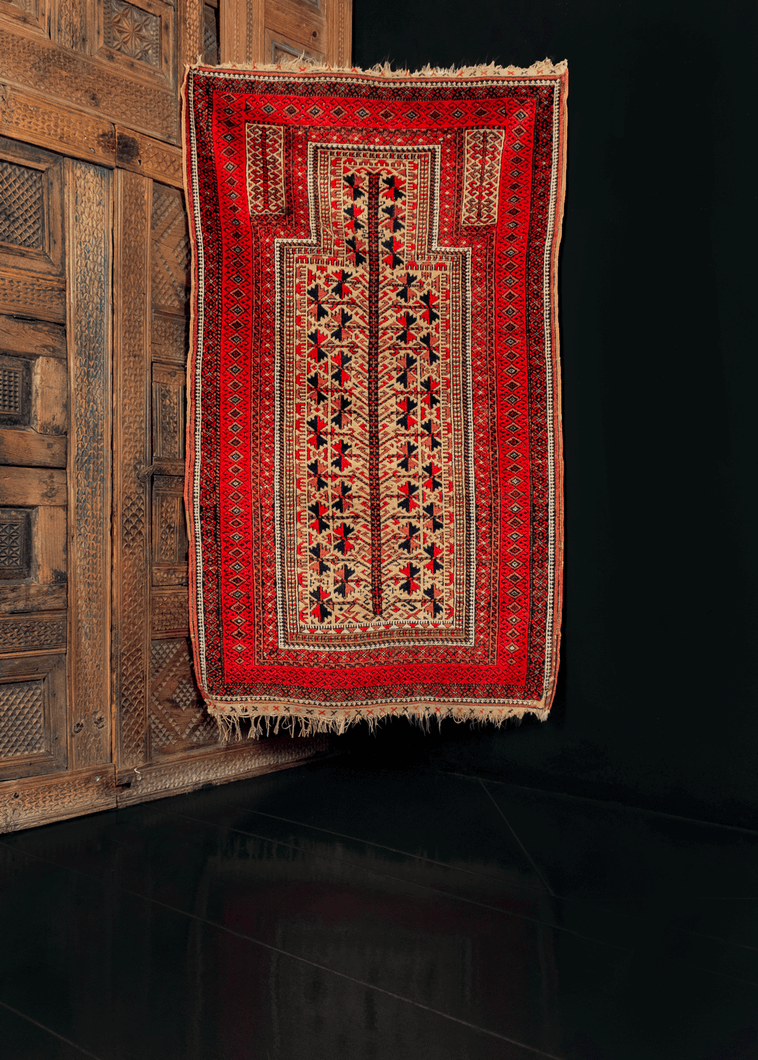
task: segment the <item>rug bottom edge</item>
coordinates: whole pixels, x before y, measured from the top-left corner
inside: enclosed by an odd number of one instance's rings
[[[533,715],[543,722],[549,716],[549,709],[544,700],[540,702],[491,706],[454,704],[402,705],[347,708],[340,708],[245,705],[207,702],[207,709],[218,725],[221,737],[226,742],[243,738],[246,729],[247,738],[254,739],[286,732],[293,736],[307,737],[325,733],[339,735],[355,724],[365,722],[372,733],[380,723],[394,717],[410,719],[427,733],[435,719],[440,726],[444,719],[475,725],[494,725],[498,728],[507,723],[519,724],[526,715]]]

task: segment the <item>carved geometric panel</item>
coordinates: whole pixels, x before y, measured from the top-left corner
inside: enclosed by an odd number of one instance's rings
[[[183,478],[176,476],[156,476],[153,480],[152,502],[153,506],[152,532],[153,574],[152,581],[155,586],[187,585],[187,563],[188,545],[183,500]]]
[[[31,510],[4,508],[0,508],[0,579],[19,581],[29,577],[31,565]]]
[[[154,590],[151,594],[150,600],[151,622],[151,633],[153,638],[161,638],[166,639],[189,635],[189,605],[188,594],[185,589]]]
[[[160,66],[160,17],[122,0],[104,0],[104,41],[105,45],[127,56],[150,64],[156,67]]]
[[[42,248],[43,240],[44,194],[41,171],[0,159],[0,241],[17,246],[29,248]]]
[[[0,779],[16,778],[48,772],[64,767],[66,760],[65,715],[65,690],[66,658],[64,653],[11,659],[0,659]]]
[[[182,193],[176,189],[155,183],[153,191],[152,228],[152,272],[153,304],[155,308],[159,307],[183,311],[188,303],[189,273],[189,237],[186,212]]]
[[[158,640],[151,643],[150,729],[153,753],[175,753],[204,745],[217,744],[219,739],[217,725],[206,711],[194,679],[188,640],[184,638],[176,640]]]
[[[156,361],[168,361],[186,367],[189,346],[188,315],[178,316],[155,312],[152,319],[152,331],[151,335],[152,355]]]
[[[153,460],[156,462],[165,460],[184,461],[185,429],[185,404],[186,376],[184,371],[174,366],[168,366],[153,363],[152,370]]]
[[[175,83],[176,61],[174,50],[175,23],[177,18],[175,4],[157,0],[94,0],[98,8],[99,55],[128,76],[153,85]]]

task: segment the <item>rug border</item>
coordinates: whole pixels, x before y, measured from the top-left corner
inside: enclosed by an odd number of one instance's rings
[[[184,499],[189,545],[189,595],[190,629],[197,682],[209,712],[215,717],[224,738],[240,734],[240,720],[250,720],[248,735],[254,738],[288,728],[293,736],[342,731],[357,721],[366,721],[371,729],[384,718],[395,716],[408,717],[427,729],[431,718],[500,725],[509,720],[519,721],[529,713],[546,721],[554,699],[560,660],[560,632],[563,596],[564,541],[564,480],[558,304],[558,265],[562,235],[566,188],[568,61],[541,60],[526,68],[491,64],[458,68],[424,68],[418,71],[394,70],[387,64],[364,69],[311,64],[295,58],[285,63],[211,66],[201,61],[186,68],[180,92],[183,131],[183,177],[191,243],[190,344],[187,369],[186,469]],[[201,592],[202,557],[198,557],[197,536],[191,514],[199,468],[196,461],[194,427],[200,378],[196,371],[199,344],[197,309],[203,266],[196,205],[194,161],[188,148],[192,118],[190,105],[191,77],[195,73],[223,72],[249,77],[298,76],[388,81],[425,81],[550,80],[559,91],[554,120],[557,128],[553,168],[555,185],[550,252],[544,256],[549,278],[550,317],[546,361],[552,395],[552,458],[549,462],[552,495],[548,546],[553,583],[548,593],[545,672],[541,700],[510,699],[470,700],[440,697],[428,702],[418,697],[365,701],[337,707],[333,702],[280,700],[270,697],[213,697],[207,692],[204,680],[204,637],[198,614],[198,598]]]

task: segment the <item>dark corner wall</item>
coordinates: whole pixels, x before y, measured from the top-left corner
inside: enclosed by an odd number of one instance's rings
[[[397,720],[372,735],[359,728],[342,738],[342,744],[381,764],[428,761],[439,769],[610,799],[684,815],[755,827],[758,820],[758,445],[756,234],[756,45],[758,41],[755,0],[646,0],[354,0],[354,63],[364,67],[389,58],[395,66],[460,65],[492,60],[526,66],[543,57],[569,60],[568,186],[560,267],[560,304],[566,485],[565,597],[560,685],[551,720],[499,731],[446,724],[429,737]]]

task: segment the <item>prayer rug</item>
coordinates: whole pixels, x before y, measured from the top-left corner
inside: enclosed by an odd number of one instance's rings
[[[298,63],[286,68],[192,68],[184,84],[186,178],[193,251],[193,279],[186,492],[190,538],[191,617],[197,680],[211,712],[227,734],[250,718],[252,736],[284,725],[307,735],[395,715],[501,723],[509,717],[549,714],[557,672],[562,558],[562,475],[559,400],[556,273],[564,188],[567,68],[547,61],[524,70],[491,67],[419,73],[323,69]]]

